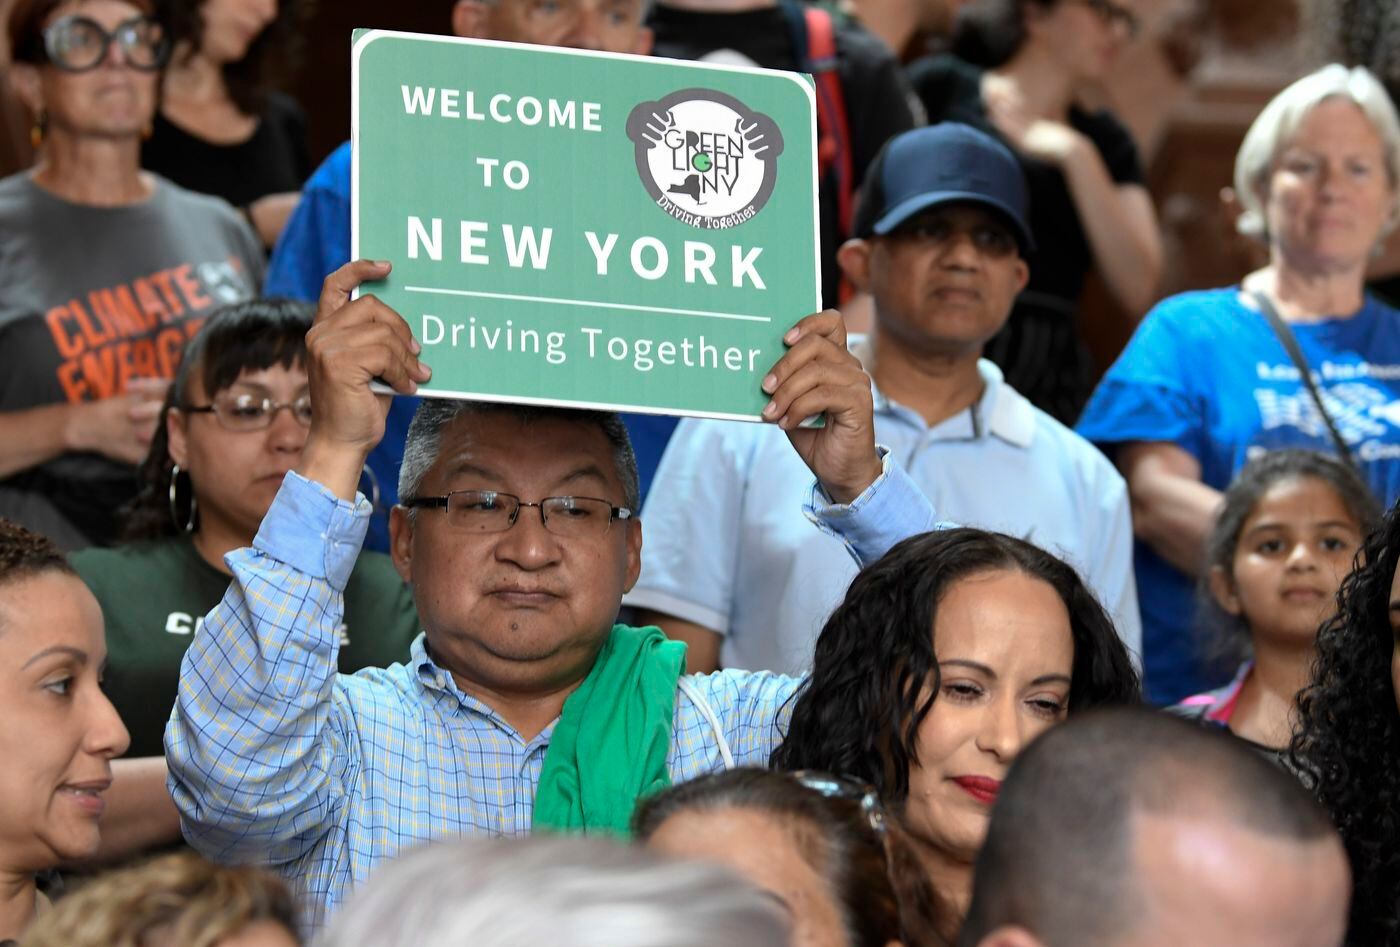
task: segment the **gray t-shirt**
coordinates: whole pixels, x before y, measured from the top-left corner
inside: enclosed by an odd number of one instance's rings
[[[261,247],[245,220],[222,200],[187,191],[155,175],[154,196],[138,204],[112,208],[73,204],[41,188],[24,172],[0,180],[0,413],[56,403],[91,401],[123,392],[132,377],[171,377],[186,343],[214,308],[253,297],[260,286],[266,261]],[[69,549],[110,540],[117,529],[117,510],[137,489],[134,469],[96,454],[68,454],[0,481],[0,514],[44,532]]]

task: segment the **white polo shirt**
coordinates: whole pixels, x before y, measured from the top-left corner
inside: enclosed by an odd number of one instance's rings
[[[712,629],[723,635],[721,666],[798,674],[809,668],[817,635],[858,570],[842,542],[805,518],[802,507],[811,500],[812,476],[781,430],[769,424],[684,419],[668,443],[643,510],[643,566],[639,582],[623,603],[656,610]],[[982,359],[978,367],[987,387],[977,405],[930,428],[917,413],[874,393],[876,438],[927,495],[941,521],[1008,533],[1030,541],[1073,565],[1110,613],[1126,645],[1138,661],[1141,631],[1132,567],[1132,535],[1126,484],[1099,450],[1030,403],[1006,383],[995,364]]]

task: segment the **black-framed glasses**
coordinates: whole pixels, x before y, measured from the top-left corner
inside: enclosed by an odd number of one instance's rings
[[[44,51],[46,59],[57,68],[71,72],[89,71],[101,65],[114,41],[120,46],[127,64],[140,71],[157,71],[164,65],[169,51],[169,44],[163,28],[156,20],[148,16],[139,16],[121,22],[110,33],[93,19],[78,14],[60,18],[43,31]]]
[[[538,508],[544,528],[555,535],[568,538],[597,538],[607,533],[614,519],[627,520],[635,515],[631,509],[614,505],[606,500],[592,497],[560,496],[547,497],[537,502],[526,502],[511,494],[485,490],[463,490],[451,492],[443,496],[421,497],[400,501],[407,508],[435,508],[445,510],[450,526],[466,531],[481,533],[503,533],[515,525],[522,507]]]
[[[814,770],[798,770],[785,774],[799,784],[824,796],[856,803],[871,829],[878,835],[885,835],[887,823],[887,816],[877,791],[873,786],[842,776]]]
[[[310,395],[303,395],[290,402],[278,402],[269,397],[262,397],[245,393],[230,393],[226,392],[214,397],[211,404],[199,406],[181,406],[180,410],[189,413],[212,413],[220,425],[227,430],[235,432],[245,432],[262,430],[270,427],[277,413],[284,408],[289,410],[293,418],[303,427],[309,427],[313,417]]]
[[[1136,39],[1140,31],[1141,22],[1137,14],[1130,8],[1112,0],[1080,0],[1100,17],[1103,22],[1111,28],[1121,28],[1129,40]]]

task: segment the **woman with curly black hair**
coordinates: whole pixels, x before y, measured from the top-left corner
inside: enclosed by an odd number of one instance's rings
[[[1355,884],[1348,943],[1359,946],[1400,945],[1400,714],[1397,681],[1400,676],[1397,641],[1400,636],[1400,607],[1391,604],[1400,598],[1400,506],[1394,506],[1358,552],[1358,566],[1344,581],[1338,596],[1339,612],[1319,630],[1317,662],[1313,681],[1299,696],[1299,727],[1289,751],[1294,764],[1331,815],[1346,845]]]
[[[901,813],[942,904],[945,941],[953,943],[970,897],[973,864],[1003,777],[1020,748],[1068,714],[1103,704],[1139,702],[1139,677],[1107,614],[1071,566],[1021,539],[981,530],[958,527],[905,540],[859,574],[818,638],[812,674],[797,695],[788,736],[771,760],[775,768],[824,770],[872,784],[889,807]]]
[[[294,208],[301,187],[310,171],[305,116],[297,102],[277,89],[299,61],[300,31],[310,13],[313,0],[157,0],[157,15],[172,40],[173,54],[162,81],[160,108],[142,149],[142,165],[191,190],[217,195],[243,211],[266,246],[271,247]]]

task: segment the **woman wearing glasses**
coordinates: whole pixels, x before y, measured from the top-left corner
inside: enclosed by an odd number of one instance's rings
[[[130,759],[117,767],[117,793],[129,768],[139,775],[126,786],[153,785],[157,791],[145,812],[133,805],[135,824],[113,825],[104,840],[113,855],[179,831],[172,806],[163,789],[164,762],[163,757],[162,735],[175,700],[182,657],[204,616],[224,595],[230,580],[222,559],[231,550],[249,546],[287,471],[299,462],[311,415],[305,366],[305,335],[311,324],[311,308],[301,303],[257,299],[217,311],[193,339],[168,394],[142,473],[143,489],[129,512],[128,544],[112,549],[86,549],[72,556],[73,565],[96,596],[105,616],[109,657],[105,687],[132,736]],[[339,665],[344,672],[406,660],[419,626],[411,595],[386,555],[366,551],[360,555],[346,587]]]
[[[985,837],[1000,785],[1017,753],[1037,735],[1072,714],[1099,705],[1140,701],[1138,677],[1109,617],[1070,566],[1029,543],[998,533],[959,527],[928,533],[903,541],[858,575],[818,638],[811,675],[797,695],[786,740],[772,756],[775,769],[831,771],[873,785],[909,831],[920,864],[931,880],[938,901],[939,943],[954,943],[971,895],[973,863]]]
[[[152,120],[166,43],[144,0],[16,0],[8,20],[14,88],[33,117],[32,135],[38,155],[35,167],[0,181],[0,389],[0,513],[43,532],[68,549],[111,541],[117,533],[117,511],[135,492],[134,465],[145,456],[162,395],[185,343],[207,310],[254,295],[264,261],[258,242],[242,219],[222,201],[193,194],[139,169],[140,139]]]
[[[816,772],[781,773],[754,768],[740,768],[692,779],[649,798],[637,807],[633,834],[650,849],[670,856],[725,865],[775,897],[789,914],[793,947],[923,947],[937,943],[933,896],[905,832],[887,815],[874,788],[837,776]]]
[[[952,40],[955,54],[924,59],[910,66],[910,79],[932,122],[959,121],[999,136],[1018,154],[1030,188],[1031,228],[1037,245],[1029,259],[1031,281],[1019,297],[1006,328],[987,346],[987,356],[1000,365],[1009,383],[1037,405],[1068,425],[1074,423],[1091,390],[1094,373],[1087,350],[1077,331],[1077,310],[1086,275],[1095,269],[1119,304],[1135,319],[1154,301],[1162,260],[1161,238],[1136,148],[1126,128],[1107,110],[1091,110],[1079,104],[1083,88],[1101,82],[1139,25],[1130,0],[986,0],[963,7]]]

